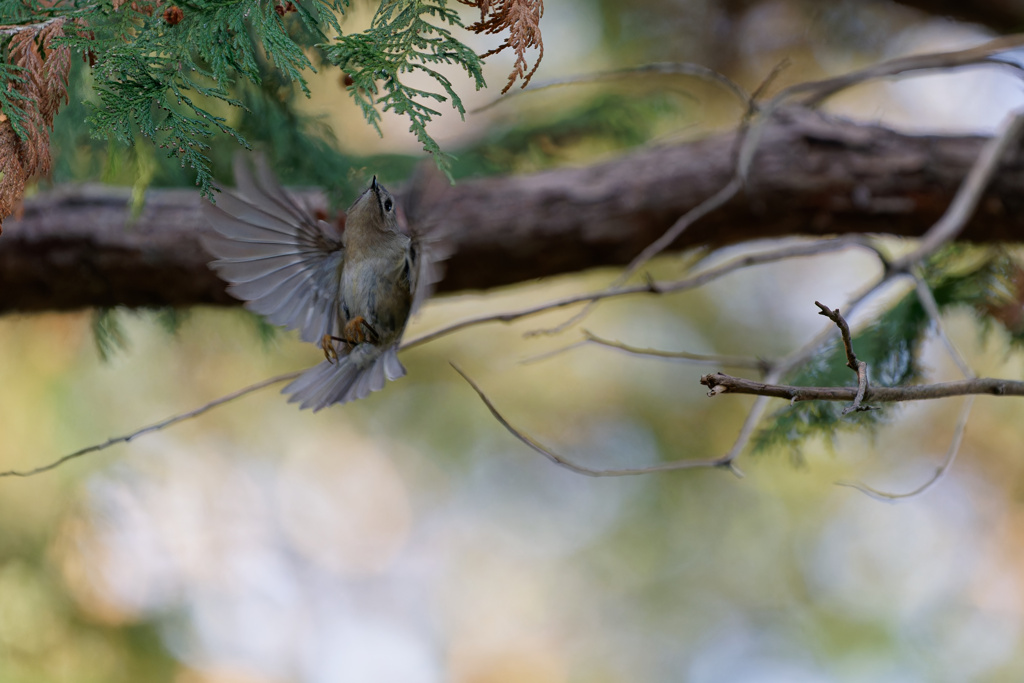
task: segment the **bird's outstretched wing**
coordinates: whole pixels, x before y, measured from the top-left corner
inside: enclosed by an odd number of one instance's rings
[[[204,235],[202,242],[209,252],[219,259],[210,264],[229,285],[228,291],[246,302],[246,307],[265,316],[269,322],[298,330],[302,340],[319,344],[324,336],[338,334],[344,322],[340,284],[344,258],[344,244],[340,235],[328,223],[317,219],[284,191],[262,157],[257,156],[254,173],[242,155],[237,155],[234,164],[237,192],[222,191],[214,204],[204,201],[203,213],[216,234]]]

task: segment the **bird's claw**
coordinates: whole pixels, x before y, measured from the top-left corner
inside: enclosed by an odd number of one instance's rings
[[[338,339],[338,338],[326,333],[321,340],[321,345],[327,362],[334,364],[339,360],[339,356],[333,342]]]

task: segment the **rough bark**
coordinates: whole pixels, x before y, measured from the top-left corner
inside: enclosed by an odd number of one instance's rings
[[[434,195],[428,209],[450,232],[456,248],[440,290],[484,289],[597,266],[625,264],[683,214],[729,181],[736,135],[729,134],[683,145],[641,150],[599,165],[468,181]],[[879,127],[825,119],[805,111],[787,111],[767,127],[745,193],[695,225],[673,246],[677,249],[794,235],[881,233],[904,236],[920,235],[941,215],[983,143],[978,137],[907,136]],[[209,259],[196,239],[202,231],[199,193],[186,190],[155,190],[149,193],[144,211],[133,221],[127,206],[127,191],[93,186],[61,189],[27,201],[23,218],[6,222],[0,241],[0,312],[62,310],[93,306],[146,306],[236,303],[205,264]],[[1024,233],[1024,152],[1014,151],[961,237],[977,241],[1019,241]]]

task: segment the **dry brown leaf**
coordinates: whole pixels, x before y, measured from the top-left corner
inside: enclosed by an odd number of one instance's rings
[[[23,124],[27,134],[26,140],[19,138],[9,118],[5,116],[0,121],[0,220],[11,214],[20,204],[26,184],[31,177],[49,174],[51,162],[49,134],[59,107],[68,99],[67,89],[70,64],[70,49],[65,45],[55,45],[54,40],[63,37],[65,20],[61,18],[39,24],[24,26],[12,36],[7,49],[7,61],[24,69],[24,82],[6,85],[10,89],[16,89],[26,97],[21,107],[25,117]]]
[[[522,88],[527,85],[538,68],[543,57],[544,47],[539,23],[544,11],[543,0],[458,0],[463,4],[478,8],[481,12],[481,20],[466,28],[478,34],[498,34],[508,31],[508,36],[499,47],[481,55],[481,59],[497,54],[509,47],[516,53],[516,60],[508,81],[501,94],[506,93],[518,79],[522,79]],[[526,50],[536,48],[539,53],[531,70],[526,55]]]
[[[60,107],[69,101],[67,89],[71,60],[71,52],[69,46],[65,44],[54,45],[54,40],[64,37],[64,22],[56,22],[43,29],[39,35],[39,39],[45,59],[43,72],[44,80],[43,96],[40,102],[40,110],[46,127],[52,129],[54,119]]]

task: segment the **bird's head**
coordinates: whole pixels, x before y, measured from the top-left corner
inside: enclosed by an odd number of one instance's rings
[[[369,187],[364,191],[348,210],[346,221],[346,231],[350,233],[354,230],[362,232],[368,236],[377,233],[394,233],[399,232],[398,208],[394,198],[388,190],[374,176]]]

